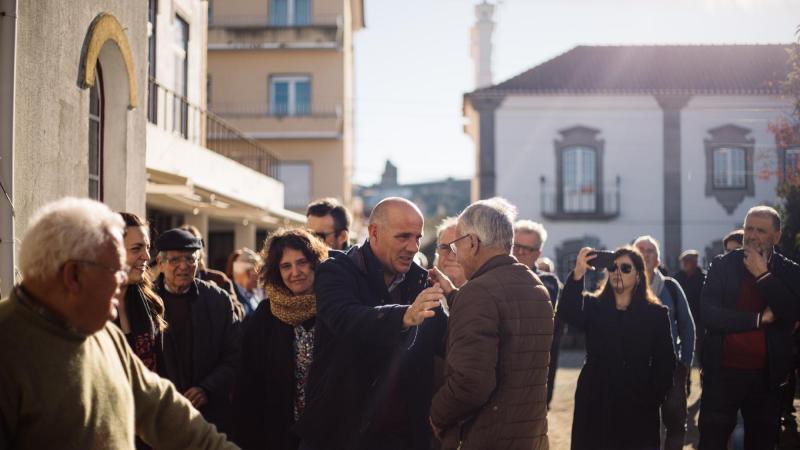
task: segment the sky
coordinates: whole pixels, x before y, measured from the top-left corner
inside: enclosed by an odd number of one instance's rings
[[[354,182],[368,186],[379,181],[387,159],[397,166],[399,182],[403,184],[452,178],[470,178],[474,171],[475,149],[471,140],[463,131],[465,120],[462,116],[463,94],[474,90],[473,63],[469,53],[470,28],[474,23],[474,7],[480,0],[364,0],[366,28],[355,34],[355,88],[354,99],[355,129]],[[498,83],[555,57],[578,45],[788,43],[796,39],[795,32],[800,24],[800,0],[493,0],[495,6],[492,63],[494,83]]]

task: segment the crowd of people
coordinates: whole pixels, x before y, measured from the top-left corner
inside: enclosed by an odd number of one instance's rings
[[[775,250],[781,234],[781,216],[770,206],[753,207],[744,218],[744,228],[724,236],[725,253],[716,257],[704,273],[695,250],[680,254],[680,270],[671,278],[663,267],[658,240],[644,234],[613,250],[582,248],[563,284],[542,252],[548,235],[542,224],[516,218],[516,208],[500,197],[478,201],[437,225],[435,259],[430,269],[418,264],[424,219],[417,205],[395,196],[379,202],[370,213],[367,239],[350,246],[350,212],[330,198],[308,206],[306,227],[280,229],[270,234],[259,252],[244,248],[233,253],[224,272],[204,266],[204,237],[191,225],[161,231],[151,246],[149,225],[139,217],[87,199],[66,198],[44,206],[33,218],[18,250],[22,280],[0,304],[0,308],[0,448],[94,448],[339,450],[548,449],[547,413],[553,394],[561,338],[567,326],[585,332],[586,356],[575,390],[571,445],[573,449],[681,450],[685,444],[690,371],[698,359],[703,374],[699,424],[701,449],[775,449],[781,425],[788,426],[798,364],[796,327],[800,318],[800,267]]]

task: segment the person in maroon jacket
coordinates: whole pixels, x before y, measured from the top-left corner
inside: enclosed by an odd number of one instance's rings
[[[800,267],[773,250],[781,235],[780,215],[772,207],[760,206],[750,209],[745,217],[744,248],[717,257],[713,261],[702,292],[701,307],[706,333],[702,358],[703,380],[699,426],[700,430],[699,449],[725,449],[730,435],[736,424],[736,413],[741,410],[745,429],[745,449],[773,449],[778,437],[781,387],[786,381],[792,366],[792,334],[800,305]]]

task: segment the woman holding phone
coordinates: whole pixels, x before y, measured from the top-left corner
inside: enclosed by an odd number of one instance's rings
[[[608,269],[609,278],[600,290],[591,294],[583,292],[583,278],[595,259],[601,259],[592,248],[582,248],[578,254],[575,267],[566,281],[558,306],[557,317],[567,323],[585,331],[587,355],[577,383],[572,433],[572,449],[658,450],[660,443],[660,423],[659,408],[671,384],[676,359],[673,348],[668,313],[651,291],[650,284],[642,256],[634,247],[626,246],[617,249],[613,254],[613,261],[606,268],[598,264],[596,269]]]

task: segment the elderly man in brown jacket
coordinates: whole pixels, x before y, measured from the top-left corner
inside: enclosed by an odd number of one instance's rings
[[[533,273],[510,254],[513,242],[513,227],[516,209],[503,199],[495,198],[477,202],[466,208],[458,218],[457,238],[449,243],[469,281],[458,291],[436,268],[431,271],[432,280],[439,283],[451,301],[444,385],[433,397],[430,421],[435,434],[442,442],[442,449],[545,449],[549,447],[547,429],[546,387],[550,349],[553,332],[553,312],[547,290]]]

